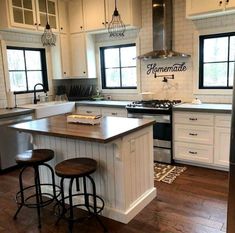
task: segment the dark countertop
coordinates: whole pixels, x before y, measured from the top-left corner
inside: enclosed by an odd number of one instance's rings
[[[23,109],[19,108],[15,108],[13,109],[0,109],[0,120],[1,118],[14,117],[20,115],[22,115],[32,113],[35,111],[31,109]]]
[[[183,104],[179,104],[173,107],[173,111],[185,111],[202,112],[219,113],[231,113],[232,109],[232,104],[211,104],[207,103],[197,104],[185,103],[181,103]]]
[[[139,119],[119,117],[102,117],[100,125],[88,125],[71,123],[67,123],[66,116],[57,116],[35,120],[23,123],[16,124],[11,127],[20,131],[51,136],[77,139],[87,141],[91,141],[95,142],[106,143],[119,138],[146,127],[154,124],[154,120],[144,119]]]
[[[87,106],[102,107],[106,107],[121,108],[125,108],[126,105],[132,102],[133,101],[120,101],[108,100],[92,101],[93,100],[89,101],[90,100],[86,101],[76,101],[76,106]]]

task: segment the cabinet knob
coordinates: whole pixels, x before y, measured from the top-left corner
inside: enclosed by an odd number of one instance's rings
[[[80,26],[80,29],[83,29],[83,26]]]
[[[63,73],[66,74],[66,72]]]
[[[109,24],[108,20],[107,22],[106,20],[106,24]]]
[[[102,21],[102,25],[105,25],[104,21],[103,23]]]
[[[83,70],[83,74],[86,74],[85,70],[84,72]]]
[[[41,24],[37,24],[40,26],[41,26]]]
[[[62,30],[63,30],[63,27],[59,28]]]
[[[226,0],[226,6],[229,2],[229,0]]]
[[[221,6],[223,2],[221,1],[219,1],[219,6]]]
[[[34,23],[35,27],[37,24],[38,23]]]

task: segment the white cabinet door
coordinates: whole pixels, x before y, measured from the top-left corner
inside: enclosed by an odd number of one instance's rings
[[[227,10],[231,10],[235,9],[235,0],[224,0],[225,2],[225,9]]]
[[[177,142],[175,142],[174,145],[174,159],[196,162],[209,164],[213,163],[213,146],[197,144],[193,143]]]
[[[103,29],[105,28],[108,22],[106,22],[105,17],[105,1],[103,0],[87,0],[83,1],[83,6],[84,20],[85,30],[87,31],[91,31]]]
[[[63,77],[69,77],[71,75],[70,64],[70,48],[69,39],[67,35],[61,34],[60,35],[61,52],[62,74],[63,72]]]
[[[95,115],[100,115],[101,113],[101,108],[97,107],[82,106],[78,106],[76,110],[76,113],[80,114]]]
[[[224,9],[225,4],[224,0],[210,0],[206,1],[200,0],[187,0],[186,3],[186,17],[198,16],[202,15],[211,14],[225,10]]]
[[[67,33],[68,31],[68,15],[67,2],[65,0],[61,0],[58,2],[59,22],[59,29],[60,33]]]
[[[84,31],[84,27],[83,10],[83,5],[82,0],[72,0],[74,1],[69,1],[68,3],[69,21],[70,33],[77,33],[82,32]]]
[[[123,117],[127,117],[127,113],[126,109],[121,109],[115,108],[109,107],[111,108],[102,108],[102,116],[112,116]]]
[[[58,24],[58,11],[57,0],[47,0],[47,7],[45,4],[45,0],[36,0],[37,12],[37,22],[38,30],[44,30],[45,26],[46,26],[47,20],[46,12],[48,12],[48,22],[53,30],[54,31],[59,31]]]
[[[230,144],[230,128],[215,127],[215,136],[214,155],[214,163],[217,165],[221,165],[227,167],[229,166],[229,162]]]
[[[77,33],[79,34],[75,34],[71,35],[70,41],[71,47],[71,66],[72,64],[71,71],[71,76],[76,77],[86,77],[87,70],[86,65],[86,51],[85,34],[83,33]]]
[[[31,29],[36,30],[37,28],[37,18],[36,9],[35,0],[22,1],[20,0],[9,0],[8,3],[9,3],[10,17],[11,26],[14,27],[18,27],[27,29]],[[7,10],[6,8],[5,11]]]

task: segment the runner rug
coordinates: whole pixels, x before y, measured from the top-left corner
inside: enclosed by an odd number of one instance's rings
[[[172,165],[157,163],[155,161],[154,166],[154,179],[157,181],[161,181],[170,184],[183,172],[186,170],[186,167],[176,166],[177,165]]]

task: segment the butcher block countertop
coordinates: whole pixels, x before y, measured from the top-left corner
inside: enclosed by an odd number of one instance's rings
[[[73,123],[67,123],[66,116],[57,116],[35,120],[23,123],[16,124],[11,127],[20,131],[51,136],[76,139],[87,141],[91,141],[95,142],[106,143],[119,138],[146,127],[154,124],[154,120],[144,119],[129,118],[119,117],[103,117],[100,124],[96,125],[88,125]]]

